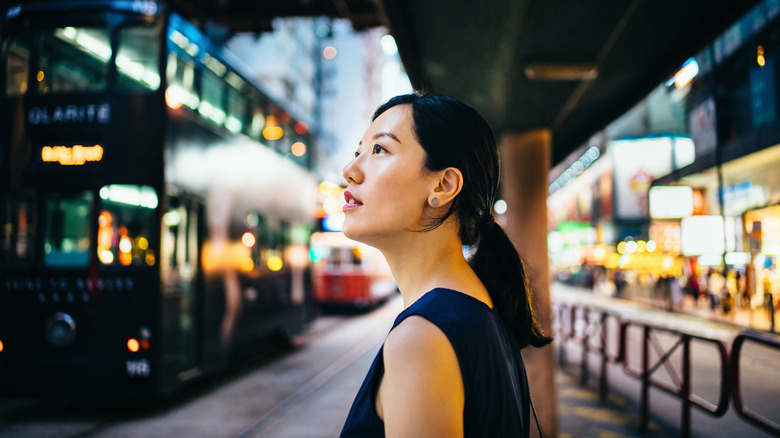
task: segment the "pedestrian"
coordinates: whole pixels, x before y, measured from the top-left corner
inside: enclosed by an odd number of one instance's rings
[[[404,310],[399,314],[357,394],[342,431],[341,437],[488,437],[529,436],[529,387],[520,350],[529,345],[541,348],[552,340],[542,332],[531,308],[532,297],[524,265],[502,228],[496,224],[491,210],[497,191],[499,167],[496,143],[488,124],[477,112],[465,104],[445,96],[412,94],[396,96],[378,108],[356,151],[355,158],[342,169],[346,183],[343,230],[347,237],[379,248],[387,260],[402,295]],[[468,261],[465,256],[462,245],[476,246]]]

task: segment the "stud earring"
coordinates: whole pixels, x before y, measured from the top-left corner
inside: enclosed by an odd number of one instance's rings
[[[435,206],[439,204],[439,199],[437,198],[433,198],[431,202],[433,206],[434,205]]]

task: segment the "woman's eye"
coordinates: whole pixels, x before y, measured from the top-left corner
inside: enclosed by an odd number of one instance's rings
[[[378,145],[374,145],[373,149],[373,153],[376,154],[377,154],[385,150],[382,146]]]

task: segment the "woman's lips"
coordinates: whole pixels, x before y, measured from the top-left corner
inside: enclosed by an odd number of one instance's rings
[[[357,208],[363,204],[353,196],[349,191],[345,191],[344,194],[345,200],[346,202],[341,211],[346,211],[351,210]]]

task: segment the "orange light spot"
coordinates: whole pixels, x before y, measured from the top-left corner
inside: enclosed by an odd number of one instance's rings
[[[150,344],[148,340],[142,340],[140,345],[143,350],[149,350],[150,348]]]
[[[294,156],[299,157],[303,156],[306,152],[306,146],[304,143],[300,142],[296,142],[291,145],[291,152]]]
[[[250,232],[245,232],[242,237],[242,241],[243,245],[249,248],[254,246],[256,242],[256,239],[254,235]]]
[[[4,348],[3,343],[4,342],[0,341],[0,352],[2,352]]]
[[[165,100],[168,107],[172,109],[177,110],[181,108],[183,104],[180,98],[178,97],[176,92],[172,88],[167,88],[165,95]]]
[[[139,351],[140,345],[139,346],[139,341],[133,338],[132,338],[127,341],[127,346],[128,350],[134,353]]]
[[[308,131],[308,127],[306,123],[302,121],[298,121],[300,122],[297,122],[294,128],[295,132],[299,135],[303,135],[307,133]]]
[[[266,126],[263,130],[263,137],[267,140],[276,140],[280,139],[283,135],[283,128],[279,126]]]

